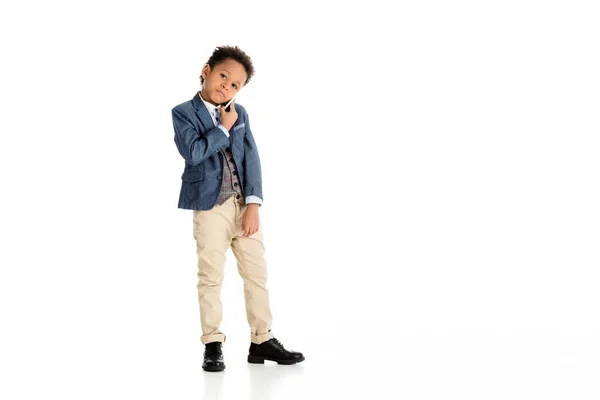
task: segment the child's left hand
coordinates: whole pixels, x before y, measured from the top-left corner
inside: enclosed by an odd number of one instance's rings
[[[252,203],[247,205],[246,209],[242,218],[242,224],[243,236],[247,237],[253,234],[258,231],[259,227],[259,205]]]

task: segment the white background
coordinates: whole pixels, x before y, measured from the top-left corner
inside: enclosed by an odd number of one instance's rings
[[[0,167],[1,179],[0,396],[4,399],[323,399],[355,397],[366,399],[600,399],[600,257],[599,120],[600,100],[599,13],[594,1],[255,2],[121,1],[4,2],[0,9],[1,71]],[[238,45],[252,57],[257,73],[237,99],[247,109],[262,161],[264,204],[260,211],[267,252],[274,333],[288,348],[304,352],[307,361],[295,366],[247,365],[249,333],[244,311],[242,281],[229,251],[223,290],[226,372],[218,374],[203,373],[196,285],[196,258],[191,211],[176,208],[184,162],[174,146],[171,108],[192,98],[199,87],[199,73],[216,45]]]

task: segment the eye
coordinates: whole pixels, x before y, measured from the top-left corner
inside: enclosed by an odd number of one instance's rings
[[[233,86],[237,91],[237,85],[235,84],[233,84]]]
[[[221,72],[221,77],[226,78],[226,76],[222,73]]]

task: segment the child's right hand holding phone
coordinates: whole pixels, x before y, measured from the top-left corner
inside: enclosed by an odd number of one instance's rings
[[[221,106],[220,111],[220,116],[221,124],[229,131],[237,120],[238,116],[234,106],[235,104],[235,97],[226,104]]]

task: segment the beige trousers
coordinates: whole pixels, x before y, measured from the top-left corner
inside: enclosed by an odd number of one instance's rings
[[[262,228],[259,223],[258,231],[247,237],[242,236],[242,217],[247,207],[242,199],[234,195],[221,205],[216,205],[210,210],[193,210],[194,237],[197,244],[198,266],[198,281],[197,285],[202,333],[201,340],[203,344],[216,341],[225,342],[225,335],[220,329],[222,318],[221,290],[226,259],[225,254],[230,245],[237,260],[238,271],[244,282],[245,307],[251,335],[251,342],[259,344],[272,338],[271,328],[272,318],[269,301],[269,294],[266,286],[267,274]]]

